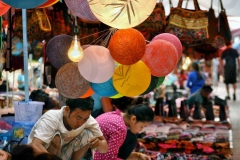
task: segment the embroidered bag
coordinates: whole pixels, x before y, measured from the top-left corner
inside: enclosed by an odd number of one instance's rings
[[[178,7],[174,8],[172,6],[169,19],[169,23],[165,31],[168,33],[170,33],[175,35],[180,39],[183,44],[190,45],[197,45],[203,43],[208,37],[208,22],[207,11],[203,10],[200,10],[199,5],[197,0],[194,0],[194,4],[195,10],[192,10],[181,8],[183,0],[179,0]]]

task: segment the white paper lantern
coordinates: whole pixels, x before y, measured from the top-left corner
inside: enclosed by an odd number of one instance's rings
[[[152,12],[157,2],[157,0],[109,0],[88,0],[90,8],[95,16],[102,22],[112,27],[120,29],[132,28],[138,25],[148,18],[149,16]]]

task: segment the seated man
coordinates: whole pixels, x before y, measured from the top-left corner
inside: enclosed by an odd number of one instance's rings
[[[106,141],[102,133],[96,120],[90,115],[93,109],[94,101],[90,96],[89,98],[79,99],[81,98],[73,99],[66,99],[66,106],[61,107],[61,110],[50,110],[45,113],[36,123],[33,128],[28,138],[28,142],[34,149],[35,154],[48,153],[48,152],[56,155],[60,157],[64,160],[78,160],[84,156],[89,147],[97,149],[99,153],[106,153],[108,150],[108,146]]]
[[[194,110],[193,117],[195,119],[200,119],[202,118],[201,114],[201,110],[204,110],[205,114],[207,120],[214,120],[213,109],[210,97],[210,95],[213,89],[212,90],[211,86],[205,85],[199,90],[194,93],[188,97],[187,102],[189,109],[192,109],[194,106]]]

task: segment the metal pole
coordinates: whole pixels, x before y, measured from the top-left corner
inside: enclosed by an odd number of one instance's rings
[[[25,101],[29,101],[29,93],[28,76],[28,48],[27,31],[27,13],[26,9],[22,9],[22,18],[23,34],[23,47],[24,63],[24,77],[25,93]]]

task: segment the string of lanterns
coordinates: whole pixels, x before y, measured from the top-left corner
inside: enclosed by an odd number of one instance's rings
[[[160,86],[164,80],[165,76],[172,72],[176,66],[182,55],[182,46],[180,41],[176,36],[166,33],[157,35],[148,45],[142,34],[138,30],[131,28],[138,25],[148,18],[157,3],[156,0],[128,0],[124,1],[120,0],[65,0],[66,4],[71,12],[78,17],[86,21],[93,22],[101,22],[113,28],[108,31],[112,34],[108,35],[109,46],[105,40],[103,46],[95,45],[89,45],[86,47],[81,46],[77,35],[79,31],[75,18],[75,25],[73,29],[73,37],[66,35],[59,35],[54,37],[48,42],[46,50],[47,55],[50,62],[55,68],[59,69],[55,79],[56,86],[61,94],[68,98],[84,98],[90,96],[95,92],[100,95],[114,98],[118,98],[122,96],[135,96],[147,93]],[[39,0],[33,4],[30,0],[24,0],[24,2],[29,2],[26,9],[45,5],[48,6],[56,2],[56,0],[49,1],[45,0]],[[12,6],[14,0],[2,0],[7,4]],[[18,3],[14,3],[14,7],[19,8],[23,7]]]

